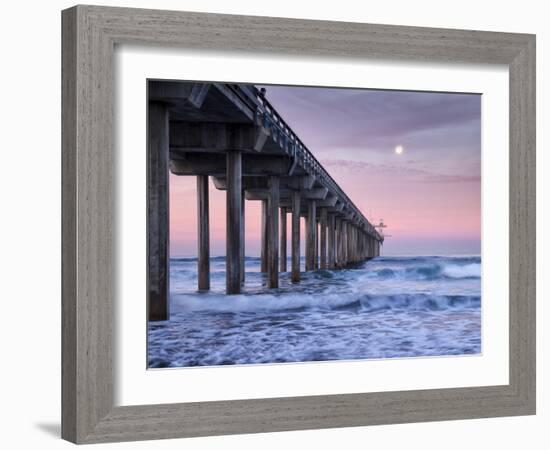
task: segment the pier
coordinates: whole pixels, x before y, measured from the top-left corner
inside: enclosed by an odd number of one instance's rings
[[[198,290],[206,291],[210,289],[209,200],[208,186],[210,179],[217,189],[225,191],[227,208],[226,233],[226,294],[240,294],[245,278],[244,213],[247,201],[261,201],[261,270],[267,274],[267,289],[279,287],[279,273],[290,270],[292,283],[300,283],[300,240],[305,239],[305,270],[328,269],[341,269],[378,256],[383,238],[268,101],[264,92],[252,85],[169,81],[148,81],[147,217],[148,237],[147,262],[149,321],[168,320],[169,314],[169,172],[176,175],[197,177],[197,196]],[[287,267],[287,238],[291,240],[291,265]],[[300,234],[300,217],[305,218],[305,237]],[[291,214],[291,229],[287,230],[287,214]]]

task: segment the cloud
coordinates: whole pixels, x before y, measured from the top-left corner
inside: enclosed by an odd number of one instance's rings
[[[322,159],[320,162],[326,167],[329,172],[332,170],[341,170],[374,174],[382,176],[391,176],[396,177],[396,180],[405,181],[403,177],[407,177],[407,181],[412,181],[426,183],[480,183],[481,179],[480,175],[468,175],[446,174],[437,173],[412,167],[383,164],[375,164],[363,161],[339,159]]]
[[[299,87],[267,86],[267,97],[311,149],[316,152],[337,146],[342,147],[368,146],[376,151],[390,147],[400,142],[437,152],[445,151],[450,152],[459,148],[473,148],[478,151],[480,139],[481,96],[476,94],[437,93],[423,92]]]

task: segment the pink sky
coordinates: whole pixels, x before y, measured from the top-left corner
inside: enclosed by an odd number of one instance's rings
[[[480,254],[480,97],[476,95],[381,91],[267,86],[267,97],[366,217],[376,224],[381,218],[389,226],[385,231],[393,237],[386,238],[381,254]],[[170,175],[170,249],[172,257],[196,255],[196,178]],[[211,256],[225,255],[225,192],[216,190],[210,183]],[[246,201],[246,253],[250,256],[259,256],[260,202]],[[401,156],[394,152],[397,145],[405,146]]]

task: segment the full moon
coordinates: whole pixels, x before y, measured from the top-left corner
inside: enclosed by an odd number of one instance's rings
[[[395,153],[399,155],[401,155],[402,154],[404,150],[403,146],[399,145],[395,147]]]

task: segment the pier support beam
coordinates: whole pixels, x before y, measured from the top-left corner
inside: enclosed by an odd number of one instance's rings
[[[356,234],[357,228],[353,225],[352,224],[351,231],[351,260],[354,264],[358,261],[357,250],[357,241]]]
[[[346,263],[345,246],[346,246],[345,231],[345,223],[344,219],[340,219],[339,236],[339,267],[341,268],[345,267]]]
[[[335,255],[335,268],[339,268],[340,266],[341,252],[340,245],[341,237],[340,222],[340,218],[336,217],[335,218],[335,251],[334,249]]]
[[[292,194],[292,243],[291,247],[292,257],[292,267],[291,280],[296,283],[300,281],[300,211],[301,205],[300,192],[295,190]]]
[[[261,272],[267,272],[267,200],[261,200],[261,231],[260,229],[261,237]]]
[[[147,202],[147,224],[149,237],[147,245],[148,311],[148,317],[150,321],[169,320],[169,314],[169,112],[165,104],[150,101],[148,115],[148,132],[149,136],[147,174],[148,193]]]
[[[362,252],[362,232],[360,228],[357,228],[356,232],[357,248],[357,257],[358,261],[363,261],[364,259]]]
[[[227,183],[226,200],[227,204],[226,213],[226,289],[228,295],[241,293],[241,263],[240,258],[242,242],[243,237],[241,224],[242,218],[242,157],[241,152],[235,151],[228,151],[226,154],[226,177]]]
[[[361,231],[360,229],[356,227],[355,230],[355,260],[359,262],[364,258],[361,258]]]
[[[316,220],[315,225],[315,238],[314,259],[314,270],[320,269],[319,268],[319,224]]]
[[[316,200],[310,200],[308,204],[308,211],[306,223],[306,262],[305,266],[306,271],[310,271],[314,269],[315,250],[316,234]]]
[[[268,288],[278,288],[279,280],[279,254],[278,250],[279,242],[279,180],[277,176],[270,176],[268,182],[268,192],[267,225],[268,256]]]
[[[280,207],[280,247],[279,251],[280,265],[280,272],[287,272],[287,207]]]
[[[335,214],[330,214],[328,218],[328,267],[333,270],[335,267]]]
[[[349,234],[350,236],[349,229],[349,222],[345,220],[344,225],[344,252],[345,266],[348,266],[350,261],[349,260]]]
[[[355,253],[355,228],[352,223],[348,224],[348,262],[352,264],[356,262]]]
[[[206,291],[210,289],[210,262],[209,219],[209,197],[208,176],[200,174],[197,178],[197,203],[198,253],[198,291]]]
[[[245,191],[246,190],[242,189],[241,206],[241,241],[240,252],[241,274],[241,284],[244,285],[245,281]]]
[[[356,248],[355,233],[356,229],[353,223],[350,227],[351,236],[350,237],[350,261],[353,263],[357,262],[356,252]]]
[[[338,260],[338,267],[341,268],[344,264],[344,253],[343,249],[344,235],[344,222],[339,218],[336,223],[337,223],[337,238],[338,240],[336,246],[337,244]]]
[[[320,215],[320,269],[327,269],[328,265],[327,264],[327,224],[328,226],[327,219],[327,212],[326,208],[322,208]]]

